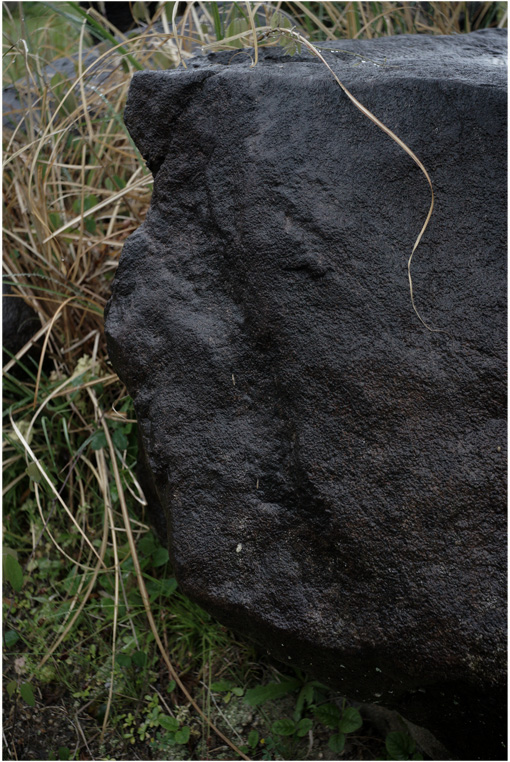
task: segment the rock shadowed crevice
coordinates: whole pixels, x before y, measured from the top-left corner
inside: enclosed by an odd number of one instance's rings
[[[346,87],[417,153],[431,175],[437,197],[434,215],[413,260],[414,293],[420,314],[449,334],[427,332],[412,309],[406,263],[431,201],[425,178],[407,155],[351,105],[323,65],[305,55],[291,59],[272,49],[252,68],[248,57],[217,54],[191,62],[187,70],[135,74],[126,108],[127,127],[156,177],[147,220],[125,244],[105,318],[110,359],[134,398],[143,444],[147,495],[168,534],[169,551],[182,589],[229,626],[245,634],[281,661],[295,664],[338,686],[348,697],[397,709],[413,722],[430,729],[460,758],[503,758],[506,651],[505,449],[506,259],[506,33],[487,31],[458,37],[408,37],[342,42],[340,47],[366,56],[362,63],[345,53],[327,54]]]

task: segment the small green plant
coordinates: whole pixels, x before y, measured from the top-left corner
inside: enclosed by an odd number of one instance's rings
[[[36,702],[34,693],[31,685],[27,682],[21,682],[13,680],[7,684],[6,689],[7,695],[11,698],[17,694],[19,694],[26,704],[31,707],[34,707]]]
[[[283,718],[274,722],[271,728],[272,733],[281,736],[301,738],[308,734],[313,725],[313,721],[309,718],[302,718],[297,722],[289,718]]]
[[[300,669],[294,669],[296,676],[284,678],[277,682],[271,682],[264,685],[259,685],[246,691],[244,699],[249,706],[259,708],[270,702],[278,701],[297,693],[292,718],[284,715],[272,721],[269,727],[271,733],[259,740],[259,735],[251,735],[251,742],[260,747],[262,759],[287,758],[297,759],[306,754],[305,748],[301,748],[302,741],[313,728],[313,718],[307,715],[315,704],[321,702],[329,692],[327,687],[318,681],[309,679]],[[244,752],[250,753],[250,745],[242,747]]]
[[[323,692],[328,690],[326,686],[318,681],[314,680],[309,681],[307,677],[300,669],[295,669],[296,678],[287,678],[278,682],[273,682],[266,685],[261,685],[246,691],[245,700],[250,706],[255,707],[259,706],[268,701],[277,699],[289,694],[299,691],[296,702],[293,718],[296,721],[300,720],[306,708],[318,702],[322,699]]]
[[[362,718],[358,710],[351,706],[346,706],[345,699],[341,710],[336,704],[327,703],[317,707],[314,710],[314,714],[317,720],[329,728],[333,729],[337,732],[329,738],[329,748],[336,753],[341,753],[344,749],[347,735],[356,731],[362,726],[363,722]]]
[[[182,721],[175,716],[167,713],[167,709],[162,707],[158,694],[148,695],[143,696],[145,703],[142,713],[144,717],[140,720],[130,712],[119,715],[118,720],[122,728],[122,736],[128,743],[133,744],[140,742],[149,741],[154,744],[169,746],[176,745],[184,745],[188,742],[190,735],[190,726],[182,725]],[[172,692],[175,688],[175,682],[168,685],[168,692]]]
[[[416,743],[409,733],[397,731],[393,731],[387,734],[385,742],[386,760],[423,760],[423,756],[416,749]]]
[[[68,746],[60,746],[55,754],[54,750],[48,753],[48,760],[54,760],[65,761],[74,760],[75,758]]]
[[[17,559],[17,552],[5,547],[3,550],[2,564],[3,568],[3,579],[7,581],[15,592],[20,592],[23,585],[23,571]]]
[[[222,680],[211,683],[211,690],[214,692],[218,692],[226,694],[222,698],[224,704],[228,704],[233,696],[242,697],[244,693],[244,688],[235,685],[235,683],[229,680]]]
[[[258,686],[247,691],[245,696],[245,700],[251,707],[256,707],[268,701],[280,698],[297,690],[301,684],[298,678],[290,678],[277,682],[273,682],[266,685]]]

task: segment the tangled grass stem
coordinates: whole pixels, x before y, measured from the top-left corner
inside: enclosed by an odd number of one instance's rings
[[[261,42],[265,39],[272,36],[280,36],[289,37],[303,45],[324,64],[342,90],[354,105],[360,111],[404,150],[412,159],[423,173],[430,188],[431,198],[429,209],[422,227],[415,241],[407,263],[407,268],[411,301],[413,309],[420,321],[429,332],[448,333],[442,329],[436,328],[429,325],[420,314],[415,303],[411,270],[411,265],[414,254],[424,234],[433,213],[435,197],[432,182],[430,176],[422,162],[403,140],[399,137],[362,104],[348,89],[333,70],[316,46],[299,33],[285,28],[269,26],[258,30],[257,42]]]

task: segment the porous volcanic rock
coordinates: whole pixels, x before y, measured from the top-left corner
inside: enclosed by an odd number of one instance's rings
[[[136,73],[132,82],[124,119],[154,177],[154,194],[145,223],[126,241],[107,310],[106,329],[111,361],[135,400],[152,506],[166,521],[170,554],[181,589],[227,625],[248,636],[281,661],[297,665],[339,687],[348,697],[399,709],[410,720],[431,729],[460,758],[504,759],[506,636],[505,364],[506,320],[506,31],[492,30],[455,37],[403,36],[362,42],[343,41],[327,59],[352,93],[415,151],[431,174],[436,196],[435,213],[412,262],[416,304],[424,319],[449,333],[427,331],[411,307],[406,261],[429,208],[430,192],[423,174],[407,154],[351,104],[322,63],[306,54],[291,59],[273,48],[254,67],[248,55],[215,54],[191,63],[186,70]]]

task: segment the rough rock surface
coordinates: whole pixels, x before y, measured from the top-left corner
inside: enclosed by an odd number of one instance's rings
[[[343,52],[328,55],[345,86],[418,154],[433,179],[437,206],[412,266],[416,303],[423,317],[449,334],[427,332],[412,310],[405,266],[430,202],[426,180],[409,156],[352,105],[320,62],[305,55],[292,59],[273,49],[253,68],[247,55],[214,54],[182,70],[134,74],[125,115],[127,125],[155,177],[153,200],[146,221],[125,244],[107,313],[106,329],[111,360],[135,401],[153,498],[156,494],[167,522],[169,548],[181,588],[229,626],[250,636],[281,661],[296,664],[339,686],[346,696],[399,709],[409,720],[429,728],[461,758],[503,759],[506,648],[505,353],[506,329],[506,32],[493,30],[455,37],[403,37],[341,43],[340,48],[363,54],[363,60]]]
[[[19,295],[15,294],[9,284],[3,282],[2,287],[2,343],[4,351],[3,356],[3,364],[7,363],[23,346],[27,344],[41,326],[40,321],[36,313]],[[26,363],[29,357],[37,354],[37,350],[29,351],[28,355],[21,361]]]

